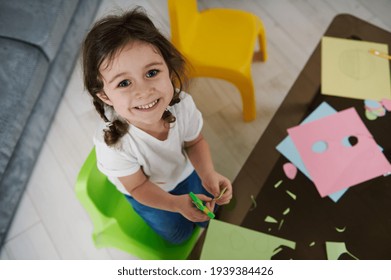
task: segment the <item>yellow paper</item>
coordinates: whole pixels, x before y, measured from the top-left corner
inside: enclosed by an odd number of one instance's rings
[[[323,94],[357,99],[364,99],[380,100],[384,98],[391,99],[389,60],[381,58],[369,53],[369,49],[374,49],[388,54],[388,47],[386,44],[329,37],[322,37],[322,43],[321,66],[321,90]]]
[[[210,223],[208,227],[204,244],[201,255],[201,260],[260,260],[269,259],[280,251],[282,246],[293,250],[295,247],[295,242],[294,242],[270,235],[227,223],[217,220],[210,220]]]

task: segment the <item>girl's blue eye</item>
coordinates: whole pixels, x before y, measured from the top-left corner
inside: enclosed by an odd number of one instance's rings
[[[155,70],[151,70],[147,72],[146,76],[147,78],[151,78],[155,76],[159,73],[159,70],[153,69]]]
[[[118,87],[125,87],[129,86],[131,82],[128,80],[125,80],[121,81],[118,85]]]

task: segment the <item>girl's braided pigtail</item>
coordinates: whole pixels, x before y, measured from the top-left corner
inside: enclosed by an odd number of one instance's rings
[[[174,123],[176,120],[176,118],[170,111],[168,107],[163,114],[162,117],[162,118],[166,123],[171,124],[169,123]],[[169,107],[174,105],[180,102],[180,100],[179,96],[180,90],[175,89],[173,97],[169,105]]]
[[[99,114],[106,124],[107,128],[103,130],[104,134],[104,140],[107,145],[112,146],[116,144],[122,136],[124,136],[128,131],[129,125],[125,122],[118,119],[116,119],[113,121],[109,121],[105,114],[104,104],[99,100],[94,100],[93,103],[95,107],[96,110]]]

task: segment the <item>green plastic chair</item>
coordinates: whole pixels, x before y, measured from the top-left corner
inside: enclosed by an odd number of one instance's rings
[[[154,260],[165,259],[171,260],[178,259],[186,259],[197,241],[201,229],[197,226],[193,234],[189,240],[179,245],[172,244],[164,240],[149,227],[133,209],[122,193],[118,191],[108,178],[97,169],[95,148],[93,148],[79,172],[75,188],[77,197],[88,213],[94,225],[94,230],[92,237],[94,243],[97,248],[108,247],[114,247],[142,259],[150,259]]]

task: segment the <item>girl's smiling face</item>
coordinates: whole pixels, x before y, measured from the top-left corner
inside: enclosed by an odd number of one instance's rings
[[[104,86],[103,87],[104,92],[98,94],[98,97],[104,102],[113,107],[116,112],[130,123],[142,129],[148,128],[159,123],[165,110],[171,101],[173,96],[174,90],[170,77],[169,70],[165,61],[158,50],[152,45],[148,43],[140,41],[135,41],[129,43],[115,55],[111,61],[103,60],[100,70]]]

